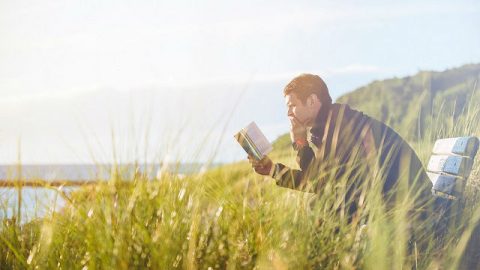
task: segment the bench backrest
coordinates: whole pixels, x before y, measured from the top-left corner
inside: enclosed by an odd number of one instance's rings
[[[434,196],[446,198],[451,200],[455,200],[462,197],[466,182],[472,170],[474,159],[479,148],[479,139],[476,137],[459,137],[453,138],[440,139],[435,142],[430,159],[427,166],[427,173],[433,185],[432,192]]]

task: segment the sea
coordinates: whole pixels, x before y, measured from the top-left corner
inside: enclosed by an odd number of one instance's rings
[[[83,181],[100,180],[107,181],[113,173],[118,174],[123,179],[132,179],[136,172],[148,175],[148,179],[152,181],[158,180],[163,173],[173,173],[181,177],[201,172],[213,167],[220,165],[218,164],[185,163],[183,164],[142,164],[138,165],[134,164],[122,164],[118,165],[108,164],[63,164],[33,165],[0,165],[0,181],[14,181],[20,179],[23,181],[35,180],[54,181]],[[10,219],[16,217],[20,214],[20,221],[23,223],[52,214],[65,206],[65,201],[56,188],[30,187],[24,187],[20,189],[9,187],[0,187],[0,219]],[[62,187],[62,192],[67,194],[79,188],[77,187]],[[18,210],[19,206],[19,196],[21,199],[20,213]]]

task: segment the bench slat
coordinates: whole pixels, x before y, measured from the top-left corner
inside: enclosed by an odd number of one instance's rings
[[[432,152],[434,154],[438,154],[457,155],[466,156],[472,158],[474,157],[479,147],[479,143],[477,137],[459,137],[453,138],[440,139],[435,142]]]
[[[432,155],[429,161],[427,168],[428,171],[432,172],[448,174],[459,176],[467,179],[471,171],[472,165],[472,160],[467,157],[458,156],[442,155]]]
[[[450,138],[440,139],[435,142],[430,159],[427,166],[427,173],[433,185],[432,192],[434,196],[446,198],[450,200],[453,200],[463,196],[463,191],[468,178],[471,172],[475,156],[479,148],[480,143],[478,137],[457,137],[455,138]]]

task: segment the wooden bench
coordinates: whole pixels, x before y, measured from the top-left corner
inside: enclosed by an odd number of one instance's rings
[[[479,139],[476,137],[458,137],[456,138],[449,138],[437,140],[434,145],[430,159],[427,166],[427,173],[433,185],[432,192],[434,196],[444,198],[450,200],[454,200],[463,199],[463,195],[466,183],[471,172],[476,154],[479,148]]]
[[[431,216],[433,219],[433,231],[436,242],[437,248],[442,248],[445,244],[446,236],[449,232],[453,232],[457,229],[463,227],[462,218],[466,200],[464,193],[465,187],[472,170],[475,156],[479,148],[479,139],[476,137],[458,137],[437,140],[434,145],[430,159],[427,166],[427,173],[432,183],[432,193],[435,197],[434,202],[434,208]],[[453,230],[448,229],[453,228]]]

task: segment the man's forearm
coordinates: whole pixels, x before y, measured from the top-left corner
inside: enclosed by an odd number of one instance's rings
[[[292,169],[280,163],[275,163],[270,176],[275,180],[277,185],[287,188],[299,190],[303,190],[305,185],[304,182],[304,171]]]
[[[302,171],[306,171],[309,167],[312,162],[315,158],[315,155],[313,149],[309,146],[307,145],[297,150],[297,162],[299,166]]]
[[[295,142],[293,145],[295,150],[297,151],[297,162],[301,170],[292,169],[280,163],[277,163],[273,165],[270,172],[270,176],[276,180],[277,185],[288,188],[295,189],[304,189],[304,171],[305,173],[315,157],[315,155],[311,147],[307,144],[303,145],[300,147],[296,147]]]

